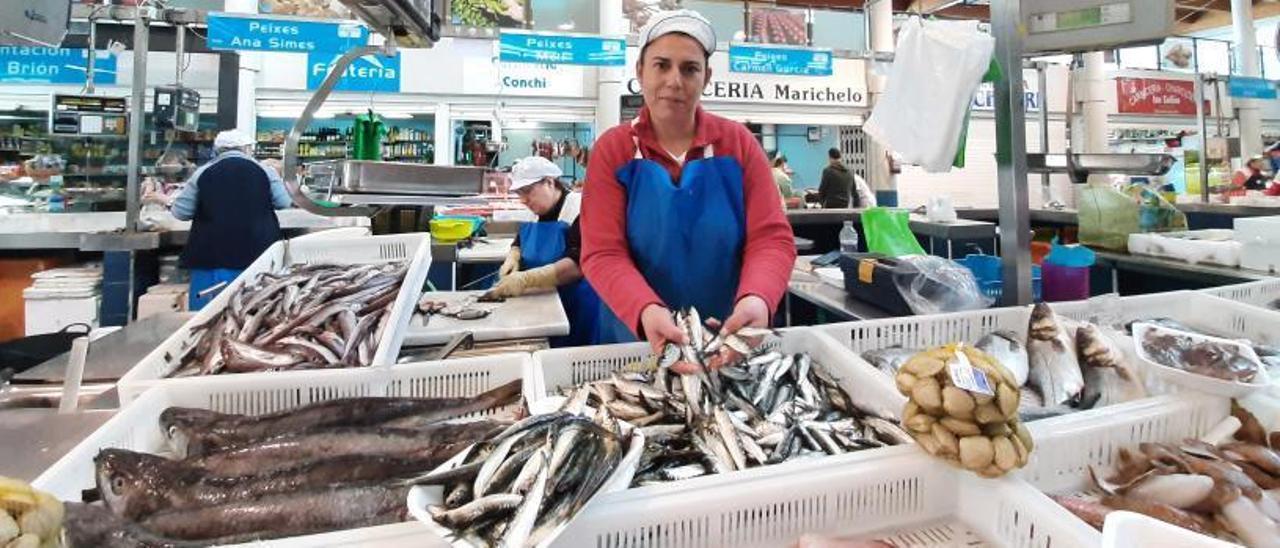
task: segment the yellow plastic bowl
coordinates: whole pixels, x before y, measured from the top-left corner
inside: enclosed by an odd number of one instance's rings
[[[468,220],[444,219],[432,219],[429,224],[430,232],[434,240],[441,242],[453,242],[465,239],[471,235],[474,229],[475,223]]]

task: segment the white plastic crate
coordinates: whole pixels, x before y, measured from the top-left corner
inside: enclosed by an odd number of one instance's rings
[[[718,547],[772,547],[789,545],[805,533],[880,538],[899,546],[963,546],[1058,547],[1097,546],[1096,532],[1018,479],[986,480],[946,465],[910,446],[876,451],[878,458],[866,457],[797,474],[766,467],[747,477],[730,474],[694,481],[652,486],[603,495],[599,504],[588,509],[562,534],[559,545],[604,548],[656,547],[675,548]]]
[[[192,327],[204,323],[227,306],[232,296],[261,272],[276,272],[294,264],[376,264],[397,261],[410,261],[407,273],[390,313],[391,324],[378,342],[372,365],[392,365],[398,357],[402,341],[426,279],[431,260],[429,234],[415,233],[355,238],[319,238],[297,239],[276,242],[209,303],[145,357],[118,381],[120,402],[126,403],[136,398],[149,387],[174,380],[163,378],[179,365],[168,361],[165,355],[176,356],[191,333]],[[284,373],[242,373],[257,379]]]
[[[133,401],[33,481],[34,486],[62,500],[79,501],[81,490],[93,487],[95,482],[94,458],[102,448],[118,448],[155,453],[168,452],[158,420],[161,413],[170,406],[182,406],[209,409],[221,412],[257,415],[290,409],[311,403],[346,397],[390,396],[395,397],[461,397],[475,395],[517,379],[524,379],[522,392],[527,400],[531,395],[531,358],[526,354],[500,355],[357,369],[312,371],[277,376],[239,375],[176,379],[152,388]],[[281,546],[364,545],[406,536],[404,524],[377,527],[301,537],[267,543]],[[420,545],[437,540],[417,523],[419,534],[413,538]]]
[[[859,356],[866,351],[897,346],[908,348],[927,348],[959,341],[974,343],[992,331],[1003,330],[1015,333],[1021,338],[1026,338],[1031,307],[1006,307],[990,309],[923,316],[912,316],[831,324],[818,328]],[[1056,311],[1059,305],[1055,303],[1050,306]]]
[[[886,416],[899,416],[906,401],[897,391],[892,380],[887,378],[824,333],[814,328],[793,328],[780,331],[781,339],[771,338],[765,342],[765,346],[778,346],[783,353],[808,352],[816,366],[820,366],[834,378],[856,402],[868,409]],[[606,378],[630,364],[650,358],[652,353],[647,342],[546,350],[533,353],[534,377],[539,384],[538,393],[540,397],[559,395],[559,389]]]
[[[1280,299],[1280,277],[1272,279],[1204,289],[1200,292],[1218,297],[1251,305],[1269,310],[1276,311],[1270,305]]]
[[[1102,319],[1127,323],[1137,320],[1164,317],[1176,320],[1190,327],[1228,338],[1244,338],[1260,344],[1275,345],[1280,343],[1280,331],[1275,330],[1280,318],[1280,312],[1266,310],[1244,304],[1215,297],[1196,291],[1178,291],[1116,298],[1097,298],[1086,301],[1053,304],[1055,311],[1067,317],[1079,320]],[[1110,306],[1108,302],[1116,302],[1118,306]]]
[[[1046,494],[1075,494],[1091,490],[1088,469],[1091,465],[1101,471],[1112,470],[1120,448],[1135,450],[1140,443],[1149,442],[1171,443],[1202,436],[1230,414],[1230,400],[1214,396],[1188,393],[1162,396],[1125,404],[1122,410],[1115,406],[1029,423],[1028,427],[1036,444],[1028,465],[1015,474]],[[1095,546],[1101,542],[1102,535],[1090,527],[1093,536],[1088,545]],[[1187,531],[1190,538],[1208,539]]]

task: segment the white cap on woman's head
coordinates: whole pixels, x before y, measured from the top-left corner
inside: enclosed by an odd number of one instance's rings
[[[256,144],[254,140],[247,132],[236,130],[227,130],[219,133],[215,136],[214,146],[216,149],[245,147]]]
[[[709,21],[696,11],[683,9],[659,12],[651,17],[648,22],[639,32],[639,43],[641,51],[651,42],[667,34],[674,33],[680,33],[688,35],[700,43],[707,55],[714,53],[716,49],[716,38],[714,30]]]
[[[556,164],[541,156],[530,156],[517,161],[513,166],[511,172],[511,181],[510,190],[514,191],[534,184],[546,178],[557,178],[563,175],[562,171]]]

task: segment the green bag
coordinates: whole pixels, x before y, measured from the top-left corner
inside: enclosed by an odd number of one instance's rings
[[[378,161],[382,160],[382,143],[387,134],[386,125],[377,114],[371,110],[364,114],[357,116],[354,123],[352,141],[352,158],[356,160],[371,160]]]
[[[1127,251],[1128,236],[1134,233],[1163,232],[1187,230],[1186,215],[1154,192],[1140,185],[1131,185],[1124,191],[1118,190],[1107,184],[1090,184],[1081,189],[1078,211],[1079,242],[1087,245],[1122,251]]]
[[[909,255],[917,255],[925,253],[909,226],[909,214],[907,210],[875,207],[862,212],[861,216],[863,229],[867,239],[867,248],[869,252],[882,254],[894,257]]]

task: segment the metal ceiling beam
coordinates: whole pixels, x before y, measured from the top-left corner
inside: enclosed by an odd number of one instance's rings
[[[1193,20],[1183,21],[1176,29],[1175,34],[1184,35],[1211,29],[1231,26],[1231,12],[1209,11]],[[1280,3],[1265,2],[1267,3],[1256,3],[1253,9],[1255,20],[1272,17],[1280,16]]]

